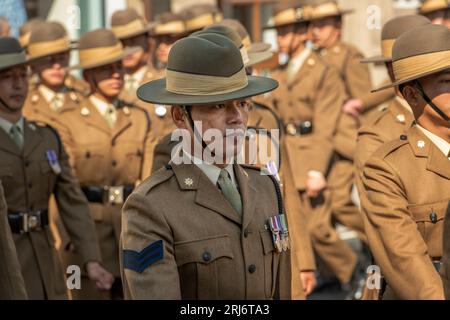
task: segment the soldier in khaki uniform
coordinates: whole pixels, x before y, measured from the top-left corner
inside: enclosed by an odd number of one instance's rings
[[[406,134],[393,141],[386,143],[375,152],[365,164],[362,181],[366,197],[361,198],[363,207],[367,216],[366,228],[370,247],[385,279],[381,292],[383,299],[444,299],[443,287],[439,272],[441,268],[444,216],[449,209],[450,195],[450,111],[449,107],[450,87],[450,29],[443,26],[429,24],[409,31],[400,36],[395,42],[392,53],[394,76],[396,81],[389,86],[397,86],[412,110],[416,121]]]
[[[0,300],[8,300],[27,299],[24,281],[20,270],[20,266],[10,228],[7,215],[7,209],[2,185],[0,180],[0,280],[1,284],[0,289]]]
[[[48,204],[50,195],[54,194],[62,220],[74,244],[75,249],[81,256],[79,267],[85,268],[91,280],[95,281],[98,288],[106,288],[111,285],[112,278],[99,263],[100,253],[96,241],[94,226],[89,216],[87,203],[72,174],[65,151],[56,132],[50,127],[43,124],[30,122],[21,115],[28,88],[26,61],[25,54],[17,40],[12,38],[1,38],[0,45],[0,176],[4,188],[8,210],[8,218],[27,291],[28,297],[32,299],[66,299],[66,290],[64,273],[58,260],[48,225]]]
[[[345,89],[337,71],[324,63],[315,53],[306,47],[306,42],[309,37],[308,29],[309,7],[293,7],[289,4],[277,7],[273,20],[273,25],[277,30],[280,51],[290,57],[289,62],[272,72],[272,76],[280,82],[280,88],[267,97],[267,101],[282,120],[285,137],[284,142],[292,175],[297,192],[296,197],[300,196],[304,211],[309,220],[309,228],[313,242],[314,249],[319,256],[344,285],[349,282],[356,264],[356,255],[353,251],[344,241],[340,240],[331,223],[330,208],[330,192],[327,186],[328,175],[333,159],[333,140],[341,111],[340,109],[346,98]]]
[[[95,223],[103,262],[108,270],[117,278],[111,291],[102,295],[86,282],[82,290],[74,293],[76,298],[90,299],[111,298],[120,298],[122,294],[119,276],[118,243],[120,234],[121,210],[124,201],[138,183],[149,174],[144,165],[147,161],[151,161],[151,154],[149,146],[151,123],[147,111],[133,104],[128,104],[118,98],[123,88],[124,70],[121,59],[129,53],[137,52],[138,48],[123,48],[120,42],[110,30],[100,29],[85,34],[80,38],[79,45],[80,64],[72,68],[82,68],[84,77],[91,87],[92,94],[82,102],[80,108],[65,110],[59,117],[58,130],[70,156],[71,162],[82,189],[88,201],[92,219]],[[67,264],[78,260],[75,254],[66,256]]]
[[[337,69],[344,82],[349,99],[363,98],[372,90],[372,86],[368,67],[359,62],[364,57],[357,48],[341,41],[342,16],[352,11],[340,9],[334,0],[312,0],[313,9],[311,16],[311,25],[314,44],[318,48],[318,52],[325,62]],[[362,121],[361,116],[357,118],[343,110],[334,140],[334,145],[336,152],[336,158],[329,176],[329,185],[332,195],[331,205],[334,218],[343,225],[357,232],[361,240],[365,238],[362,220],[358,209],[353,202],[351,195],[354,179],[353,156],[356,145],[357,131]]]
[[[283,205],[277,183],[272,176],[261,175],[260,169],[243,166],[232,162],[241,146],[234,138],[232,143],[220,145],[215,150],[215,159],[203,158],[202,151],[211,151],[212,140],[204,138],[205,130],[216,129],[221,136],[226,134],[226,129],[238,130],[242,134],[247,126],[248,114],[251,104],[248,98],[275,89],[277,85],[276,81],[266,78],[247,76],[239,49],[226,37],[215,34],[201,34],[180,40],[173,47],[170,55],[166,78],[151,82],[138,90],[138,96],[145,101],[170,105],[173,119],[179,128],[187,131],[193,148],[183,145],[181,163],[173,162],[155,173],[140,185],[127,201],[124,209],[121,245],[123,279],[125,296],[132,299],[290,299],[290,255],[287,238],[274,240],[271,232],[274,220],[283,221]],[[193,125],[194,121],[201,121],[203,129]],[[286,223],[279,226],[286,232]],[[204,62],[196,65],[195,60]]]
[[[450,28],[450,1],[446,0],[423,0],[421,7],[419,9],[419,13],[425,16],[431,20],[433,24],[445,25]]]

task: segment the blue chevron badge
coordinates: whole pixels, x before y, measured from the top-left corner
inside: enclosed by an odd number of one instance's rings
[[[154,242],[139,252],[131,250],[123,250],[123,267],[137,272],[141,273],[150,266],[158,261],[163,259],[164,253],[163,240],[159,240]]]

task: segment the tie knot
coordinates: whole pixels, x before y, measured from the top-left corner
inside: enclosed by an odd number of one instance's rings
[[[20,128],[17,124],[13,124],[10,130],[11,135],[12,134],[19,133],[21,132]]]
[[[225,179],[229,179],[230,177],[228,171],[226,169],[222,169],[220,172],[220,178]]]

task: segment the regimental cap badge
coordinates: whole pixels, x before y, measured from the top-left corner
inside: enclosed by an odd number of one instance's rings
[[[425,147],[425,141],[421,140],[419,140],[417,144],[418,147],[422,149]]]
[[[186,178],[184,181],[184,182],[187,187],[191,187],[193,184],[194,183],[192,178]]]
[[[406,119],[404,114],[400,114],[398,115],[397,115],[396,119],[401,123],[405,123]]]

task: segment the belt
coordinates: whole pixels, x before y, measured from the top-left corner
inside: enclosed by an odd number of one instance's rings
[[[308,121],[304,121],[306,122],[295,123],[291,122],[290,123],[286,123],[284,127],[287,134],[292,136],[301,135],[307,135],[312,134],[313,130],[313,126],[312,122]]]
[[[81,188],[86,197],[89,202],[96,203],[107,204],[105,203],[114,204],[123,204],[128,197],[134,190],[134,185],[126,185],[124,186],[105,186],[101,187],[93,186],[83,187]]]
[[[27,233],[33,231],[39,231],[44,229],[44,227],[48,226],[49,222],[48,215],[48,209],[44,210],[29,212],[16,212],[8,211],[8,219],[11,230],[14,233],[20,234]]]

